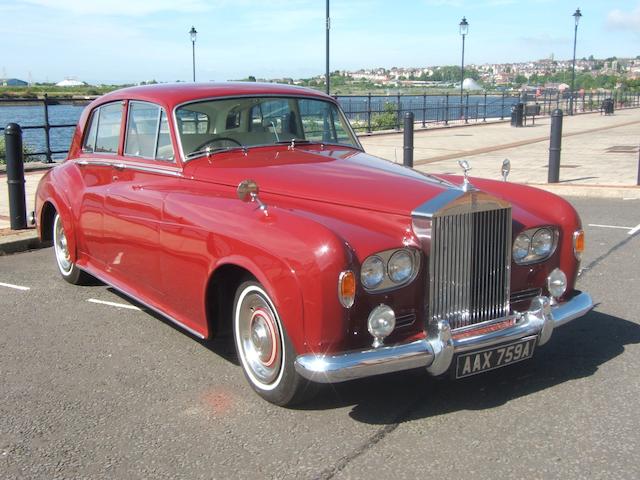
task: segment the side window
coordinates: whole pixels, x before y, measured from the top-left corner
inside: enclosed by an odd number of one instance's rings
[[[161,110],[161,115],[159,131],[158,136],[157,151],[156,158],[162,160],[174,161],[174,152],[170,137],[168,121],[164,110]]]
[[[84,152],[91,153],[95,150],[95,144],[99,109],[95,109],[91,114],[90,118],[88,122],[89,127],[85,132],[85,137],[82,149]]]
[[[137,102],[130,102],[127,125],[127,132],[125,146],[125,155],[137,156],[147,158],[154,158],[155,154],[156,140],[158,129],[160,110],[158,106],[149,103]]]
[[[117,153],[118,149],[121,123],[123,105],[119,102],[100,107],[99,112],[95,147],[94,151],[98,153]]]

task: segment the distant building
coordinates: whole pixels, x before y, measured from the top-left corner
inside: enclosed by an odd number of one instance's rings
[[[88,85],[84,82],[80,81],[76,79],[69,78],[65,78],[65,79],[57,83],[56,82],[56,86],[61,87],[75,87]]]
[[[22,80],[14,78],[3,78],[5,79],[0,79],[0,86],[28,86],[28,82],[26,82]]]

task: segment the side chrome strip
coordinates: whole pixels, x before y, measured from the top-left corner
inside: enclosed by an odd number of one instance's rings
[[[123,293],[140,304],[165,318],[191,334],[201,339],[206,338],[202,334],[187,326],[158,308],[144,301],[132,294],[126,289],[121,286],[116,282],[108,281],[88,267],[77,267],[85,271],[99,280],[113,288]]]
[[[76,165],[85,166],[91,165],[98,166],[110,166],[119,170],[126,170],[139,171],[149,173],[154,173],[177,177],[182,177],[182,172],[178,170],[168,169],[146,165],[132,164],[119,161],[87,160],[75,160]]]

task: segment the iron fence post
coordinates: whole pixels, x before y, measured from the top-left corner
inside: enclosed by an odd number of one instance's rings
[[[484,94],[484,99],[483,118],[483,122],[486,122],[487,112],[487,93],[485,89]]]
[[[403,151],[403,163],[405,167],[413,168],[413,161],[414,139],[414,113],[410,111],[405,113],[404,120],[404,128]]]
[[[43,101],[44,113],[44,121],[45,145],[46,159],[46,163],[52,163],[52,158],[50,140],[50,126],[48,108],[48,96],[45,92]]]
[[[468,124],[469,108],[469,92],[466,93],[465,104],[465,112],[464,116],[465,124]]]
[[[504,120],[504,116],[505,98],[505,93],[503,90],[502,94],[501,105],[501,120]]]
[[[369,91],[368,95],[367,108],[367,132],[370,133],[372,132],[371,127],[372,112],[371,111],[371,94]]]
[[[22,141],[22,131],[20,126],[15,123],[9,123],[4,130],[6,154],[7,177],[10,217],[10,227],[12,230],[27,229],[27,224],[25,186],[24,167]]]
[[[558,183],[559,181],[560,158],[561,154],[562,131],[563,113],[561,109],[555,109],[551,115],[551,124],[548,171],[548,183]]]
[[[396,118],[397,116],[396,126],[396,130],[400,131],[401,121],[400,119],[401,115],[401,96],[399,92],[397,95],[397,113]]]
[[[449,115],[449,93],[446,93],[445,98],[445,115],[444,124],[447,125],[448,125]]]
[[[424,128],[426,127],[426,123],[427,103],[427,94],[425,91],[423,94],[423,107],[422,124],[422,128]]]

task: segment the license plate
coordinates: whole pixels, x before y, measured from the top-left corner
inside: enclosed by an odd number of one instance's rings
[[[457,357],[456,372],[456,378],[462,378],[481,373],[515,363],[532,357],[534,352],[535,345],[537,341],[537,337],[529,337],[514,343],[460,355]]]

